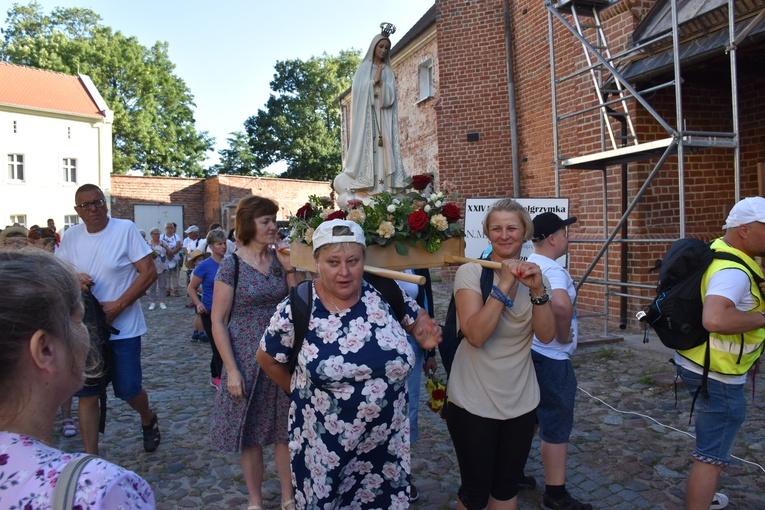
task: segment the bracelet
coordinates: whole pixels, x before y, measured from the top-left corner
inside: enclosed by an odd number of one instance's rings
[[[296,268],[293,268],[289,270],[285,270],[285,274],[294,274],[298,271],[297,270]]]
[[[544,305],[546,303],[550,300],[546,287],[543,287],[543,293],[537,297],[533,297],[531,291],[529,291],[529,295],[531,303],[538,306]]]
[[[514,306],[513,300],[506,296],[497,285],[493,285],[492,290],[490,296],[491,297],[503,303],[506,307],[511,308]]]

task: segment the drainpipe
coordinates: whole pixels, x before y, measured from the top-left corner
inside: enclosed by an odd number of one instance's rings
[[[520,177],[518,139],[518,133],[516,101],[516,88],[513,65],[512,26],[512,19],[509,0],[503,0],[504,14],[504,25],[506,44],[509,109],[511,138],[513,195],[516,199],[521,196],[520,181]]]

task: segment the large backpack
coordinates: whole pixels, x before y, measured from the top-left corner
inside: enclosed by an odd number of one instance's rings
[[[312,281],[305,281],[290,289],[289,297],[294,329],[294,341],[287,364],[290,373],[294,372],[297,362],[297,358],[308,330],[311,314],[312,292]],[[365,272],[363,277],[366,282],[374,287],[388,304],[397,320],[401,321],[405,315],[405,304],[402,290],[394,280],[378,276]]]
[[[757,285],[764,281],[741,258],[731,253],[713,250],[710,244],[691,238],[684,238],[673,243],[662,260],[655,299],[637,315],[638,319],[652,328],[665,346],[675,350],[686,350],[706,344],[701,384],[693,396],[691,408],[691,418],[697,397],[701,391],[706,391],[711,359],[709,333],[702,324],[703,304],[701,293],[701,282],[706,271],[715,258],[731,261],[745,268]],[[739,355],[739,362],[743,354],[744,337],[742,333]],[[648,333],[647,328],[643,343],[648,343]]]
[[[438,346],[442,364],[445,370],[448,380],[456,352],[460,343],[464,337],[463,333],[457,329],[457,318],[456,305],[454,295],[452,295],[447,312],[444,325],[442,327],[442,341]],[[484,303],[488,298],[492,289],[494,274],[494,270],[483,267],[482,269],[480,283],[481,291]]]
[[[731,261],[745,268],[758,285],[763,281],[741,258],[731,253],[713,250],[710,245],[697,239],[685,238],[673,243],[662,261],[655,298],[639,315],[639,320],[650,326],[665,346],[675,350],[687,350],[704,344],[709,339],[709,332],[703,327],[702,320],[703,304],[701,294],[701,282],[705,272],[714,259],[722,259]]]

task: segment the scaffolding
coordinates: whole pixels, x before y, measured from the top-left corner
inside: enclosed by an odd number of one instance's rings
[[[763,19],[764,9],[736,34],[736,0],[722,0],[718,8],[727,2],[728,26],[725,48],[730,62],[730,88],[732,107],[731,132],[694,131],[686,129],[682,103],[681,48],[681,24],[678,19],[678,0],[667,0],[670,5],[669,31],[615,54],[611,51],[601,20],[601,13],[621,0],[561,0],[556,3],[547,0],[546,5],[548,13],[548,29],[550,60],[556,195],[560,196],[561,171],[601,170],[603,174],[603,214],[604,236],[603,245],[577,284],[577,292],[586,283],[604,285],[606,299],[603,313],[590,316],[605,316],[604,333],[608,332],[609,296],[621,296],[624,309],[627,298],[646,298],[628,293],[627,288],[653,288],[653,286],[626,282],[626,265],[622,273],[622,281],[611,281],[607,257],[603,258],[613,242],[621,243],[623,262],[628,243],[652,243],[671,242],[677,239],[629,239],[626,228],[628,219],[670,156],[677,155],[678,188],[679,238],[686,237],[685,185],[684,176],[685,151],[713,148],[732,149],[736,201],[740,200],[739,131],[736,61],[737,44]],[[667,46],[669,37],[671,41],[672,78],[663,83],[638,91],[624,72],[637,57],[642,57],[648,48],[655,48],[662,43]],[[559,136],[560,123],[566,120],[593,114],[598,113],[601,134],[600,150],[589,154],[562,154]],[[559,111],[558,90],[565,82],[589,75],[596,100],[594,104],[584,105],[576,111]],[[580,43],[584,55],[574,72],[560,77],[556,72],[556,26],[566,28],[561,38],[570,34]],[[606,168],[622,164],[622,216],[609,232],[608,211],[608,191]],[[644,141],[639,139],[630,111],[641,106],[665,132],[666,136]],[[672,126],[652,107],[647,98],[656,90],[674,88],[676,124]],[[636,194],[627,202],[627,163],[657,160]],[[605,280],[588,280],[591,274],[602,258]]]

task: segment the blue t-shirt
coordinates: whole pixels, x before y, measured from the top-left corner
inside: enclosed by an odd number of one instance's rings
[[[220,264],[211,257],[209,257],[197,265],[193,271],[193,274],[202,280],[202,295],[201,302],[208,311],[212,311],[213,293],[215,278]]]

